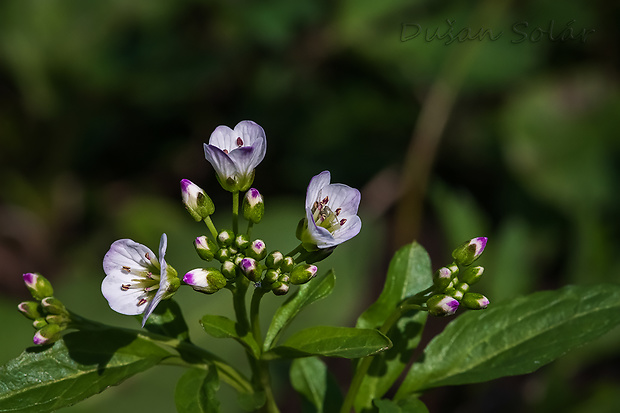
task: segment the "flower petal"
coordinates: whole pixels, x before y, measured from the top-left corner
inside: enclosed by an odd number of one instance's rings
[[[125,290],[121,289],[121,283],[117,282],[114,278],[108,276],[103,281],[101,287],[102,294],[106,299],[113,310],[119,313],[127,315],[134,315],[142,313],[145,309],[144,305],[138,306],[139,301],[143,298],[146,298],[146,293],[141,289],[131,289]]]
[[[323,187],[329,185],[331,177],[330,172],[326,170],[315,176],[311,180],[308,186],[306,196],[306,208],[312,208],[315,201],[319,200],[319,193]]]
[[[220,150],[230,152],[238,147],[236,141],[237,135],[232,129],[225,125],[221,125],[216,128],[211,135],[209,141],[209,145],[214,146],[220,149]]]
[[[233,177],[237,172],[237,168],[235,164],[226,153],[223,152],[222,149],[210,144],[204,144],[205,157],[209,163],[213,166],[220,179],[225,180],[230,177]]]
[[[308,221],[308,232],[313,243],[314,243],[320,248],[324,248],[339,244],[335,241],[334,237],[326,228],[318,226],[315,222],[310,208],[306,208],[306,217]],[[301,240],[305,242],[307,240]]]
[[[164,257],[167,249],[167,236],[164,232],[160,238],[159,251],[159,261],[161,270],[159,287],[153,299],[149,301],[145,309],[142,324],[143,328],[147,320],[168,290],[170,285],[167,275],[167,264]]]
[[[348,218],[345,224],[339,229],[334,232],[333,236],[336,241],[335,245],[339,244],[348,240],[356,236],[361,230],[362,223],[360,217],[355,215]]]
[[[328,206],[333,210],[341,207],[342,213],[342,218],[346,218],[357,214],[357,212],[361,198],[360,192],[356,189],[343,184],[330,184],[322,189],[320,196],[321,197],[329,196]]]

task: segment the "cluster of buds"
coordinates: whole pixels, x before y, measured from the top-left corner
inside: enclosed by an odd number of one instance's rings
[[[288,292],[290,283],[297,285],[306,283],[316,275],[317,267],[309,264],[297,264],[292,256],[285,256],[279,251],[274,251],[268,254],[266,244],[263,240],[259,239],[250,240],[246,234],[236,234],[229,228],[218,233],[214,241],[207,236],[199,236],[194,241],[194,246],[199,257],[208,262],[216,260],[220,262],[220,268],[199,268],[191,270],[184,275],[183,281],[197,291],[209,294],[215,293],[241,276],[256,284],[269,289],[277,295],[282,295]],[[252,224],[260,223],[264,213],[264,200],[258,189],[250,188],[245,194],[242,207],[243,217]],[[186,206],[196,202],[185,202]]]
[[[24,316],[33,321],[33,325],[36,330],[33,339],[34,344],[39,345],[50,344],[56,341],[60,338],[62,331],[69,327],[71,323],[71,316],[61,301],[53,297],[53,289],[51,283],[39,273],[24,273],[23,277],[25,284],[35,301],[26,301],[19,304],[18,309]]]
[[[470,309],[477,310],[486,308],[490,302],[484,295],[470,291],[470,286],[479,281],[484,271],[483,267],[470,265],[478,259],[484,250],[487,242],[487,237],[478,237],[470,240],[457,247],[451,254],[454,261],[451,265],[440,268],[433,275],[433,295],[425,302],[430,314],[436,316],[446,316],[453,315],[461,304]]]

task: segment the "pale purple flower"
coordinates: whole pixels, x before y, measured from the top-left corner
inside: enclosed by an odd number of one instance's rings
[[[324,171],[312,178],[307,189],[305,205],[307,222],[302,230],[300,238],[306,248],[315,246],[321,249],[334,247],[356,236],[361,231],[361,220],[357,214],[361,196],[358,190],[343,184],[330,184],[330,171]]]
[[[104,257],[103,266],[106,276],[102,283],[101,290],[104,296],[113,310],[122,314],[131,315],[144,314],[142,326],[146,323],[147,319],[161,300],[169,297],[178,289],[180,282],[177,277],[176,270],[167,264],[164,258],[167,246],[167,237],[165,233],[161,236],[159,248],[159,259],[149,248],[130,239],[123,239],[115,241]]]
[[[241,121],[232,129],[223,125],[217,127],[211,135],[208,144],[204,144],[205,157],[215,169],[219,181],[223,188],[231,192],[244,191],[251,187],[254,177],[254,169],[264,158],[266,151],[266,137],[263,128],[251,121]]]

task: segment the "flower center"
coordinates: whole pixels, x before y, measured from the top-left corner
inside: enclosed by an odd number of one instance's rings
[[[338,217],[342,208],[338,208],[334,211],[327,205],[329,201],[329,197],[327,195],[323,200],[315,202],[311,210],[312,211],[314,220],[317,225],[326,229],[331,233],[333,233],[342,227],[346,223],[346,219],[339,220]]]

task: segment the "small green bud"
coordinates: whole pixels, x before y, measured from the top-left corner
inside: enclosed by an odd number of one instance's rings
[[[34,320],[42,317],[42,309],[39,302],[31,301],[26,301],[18,304],[18,309],[23,315],[29,319]]]
[[[190,271],[185,274],[183,281],[187,284],[191,286],[194,290],[208,294],[214,293],[225,287],[227,282],[223,274],[218,270],[211,268],[199,268]]]
[[[222,263],[226,261],[231,260],[232,258],[230,251],[228,248],[221,248],[216,251],[215,255],[214,255],[216,259]]]
[[[285,283],[280,282],[276,282],[272,284],[272,292],[276,295],[284,295],[288,293],[289,289],[289,285]]]
[[[466,293],[469,290],[470,286],[469,284],[464,282],[459,282],[454,288],[462,293]]]
[[[280,270],[271,268],[266,271],[264,278],[264,281],[269,284],[272,284],[278,280],[280,276]]]
[[[228,247],[232,245],[235,239],[235,234],[230,230],[224,230],[219,233],[217,237],[217,241],[220,247]]]
[[[259,263],[255,259],[247,257],[240,262],[239,267],[244,276],[253,282],[257,282],[260,280],[262,273],[262,269]]]
[[[48,324],[58,324],[62,326],[66,326],[71,322],[71,318],[66,314],[51,314],[45,317]]]
[[[291,272],[293,269],[295,265],[295,260],[290,256],[285,256],[280,266],[281,271],[284,272]]]
[[[38,330],[39,329],[40,329],[46,325],[48,324],[45,318],[43,317],[42,317],[35,319],[33,322],[33,327]]]
[[[235,238],[235,242],[234,244],[239,250],[243,250],[247,248],[250,244],[250,242],[248,236],[244,234],[240,234]]]
[[[258,261],[262,260],[267,254],[266,245],[262,240],[258,239],[253,241],[250,245],[245,251],[246,256],[253,258]]]
[[[38,273],[26,273],[22,275],[26,286],[35,300],[42,300],[43,298],[53,296],[53,289],[51,283],[44,277]]]
[[[245,258],[245,255],[238,253],[232,259],[233,263],[238,267],[243,259]]]
[[[436,271],[433,275],[433,283],[435,287],[436,287],[438,291],[444,291],[451,283],[453,276],[452,271],[447,267],[442,267]]]
[[[268,268],[272,268],[274,269],[279,268],[284,258],[283,254],[279,251],[276,250],[271,252],[266,256],[265,260],[265,264]]]
[[[302,218],[298,223],[296,230],[296,238],[301,241],[302,240],[302,236],[307,229],[308,225],[308,223],[307,218]]]
[[[474,284],[479,281],[483,274],[484,270],[484,268],[480,266],[474,266],[476,267],[471,267],[466,269],[460,276],[461,280],[471,285]]]
[[[458,290],[454,287],[449,287],[444,291],[446,295],[448,295],[460,301],[462,298],[464,293],[462,291]]]
[[[47,324],[37,331],[33,337],[33,341],[35,345],[39,345],[50,344],[56,341],[60,338],[63,327],[58,324]]]
[[[458,265],[464,266],[468,266],[478,259],[483,252],[486,246],[487,242],[487,237],[478,237],[470,240],[462,244],[458,247],[452,252],[452,256],[455,260]]]
[[[60,315],[64,315],[68,314],[68,313],[63,303],[59,300],[53,297],[46,297],[41,301],[41,305],[45,312],[49,314]]]
[[[457,310],[459,306],[459,302],[455,299],[445,294],[437,294],[432,296],[428,299],[426,303],[428,308],[429,313],[434,316],[449,316],[454,314]]]
[[[194,244],[196,251],[200,258],[208,262],[213,259],[215,254],[219,247],[211,240],[205,236],[200,236],[195,239]]]
[[[317,270],[318,272],[318,267],[314,265],[308,264],[300,264],[295,267],[292,271],[290,275],[290,279],[292,284],[298,285],[306,283],[316,276]]]
[[[221,266],[220,272],[223,274],[225,278],[231,280],[236,278],[237,272],[237,266],[234,262],[230,261],[224,261]]]
[[[280,282],[288,284],[290,283],[290,275],[288,274],[280,274],[277,281]]]
[[[264,214],[264,201],[262,196],[258,190],[254,188],[250,188],[246,193],[243,200],[242,207],[243,214],[244,218],[253,223],[256,224],[260,222]]]
[[[467,292],[469,293],[464,294],[463,298],[461,302],[466,308],[474,310],[485,309],[489,305],[489,301],[484,295],[477,293],[471,293]]]
[[[205,191],[187,179],[183,179],[181,182],[182,199],[186,209],[196,221],[201,221],[213,214],[215,210],[214,204]]]

